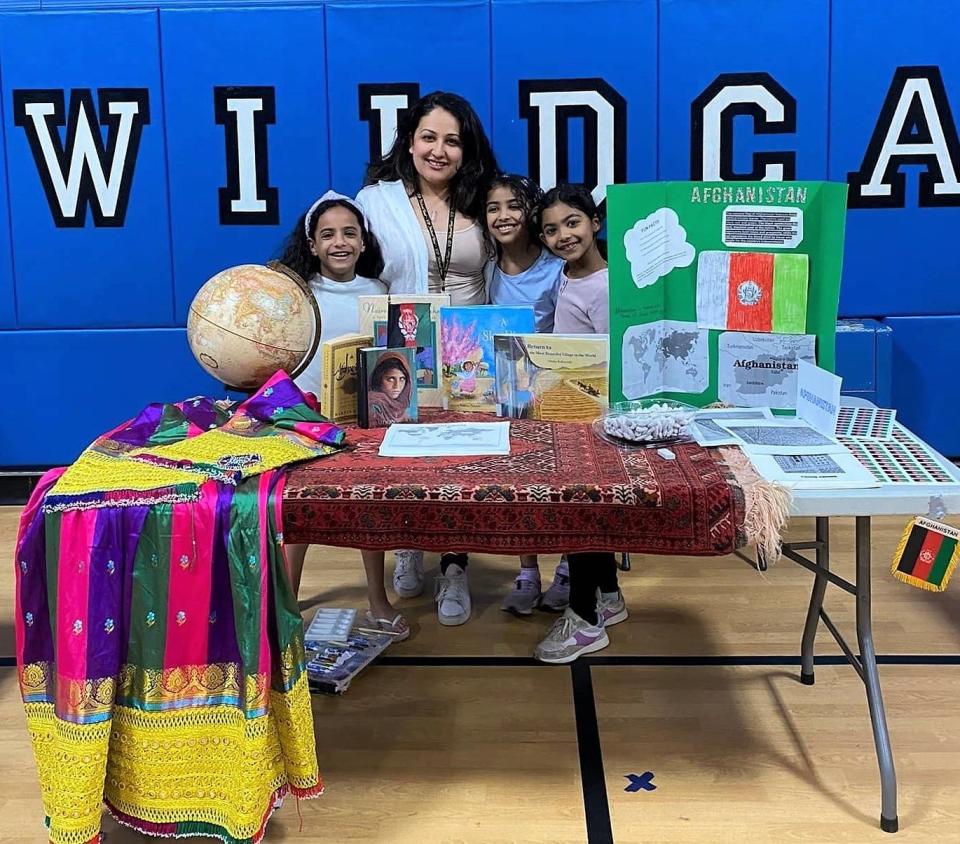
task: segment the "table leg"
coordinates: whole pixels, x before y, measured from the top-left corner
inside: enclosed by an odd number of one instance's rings
[[[812,685],[815,679],[814,664],[814,644],[827,583],[827,578],[821,574],[817,573],[813,584],[809,606],[803,633],[801,649],[801,680],[804,684]],[[817,568],[829,572],[829,517],[816,517],[816,543],[815,556]]]
[[[857,572],[856,621],[859,649],[881,778],[881,807],[880,826],[883,831],[896,832],[898,828],[896,777],[878,673],[872,630],[871,595],[871,522],[870,517],[856,517],[856,568]]]

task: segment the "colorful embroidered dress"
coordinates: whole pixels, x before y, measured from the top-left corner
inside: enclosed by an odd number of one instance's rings
[[[316,760],[300,615],[283,568],[281,507],[284,464],[336,451],[344,435],[280,372],[262,390],[231,413],[207,398],[148,408],[135,419],[97,440],[72,467],[45,474],[22,515],[17,545],[16,641],[20,683],[52,842],[80,844],[99,840],[102,803],[122,822],[147,833],[169,836],[214,835],[228,842],[257,842],[286,792],[309,798],[323,791]]]

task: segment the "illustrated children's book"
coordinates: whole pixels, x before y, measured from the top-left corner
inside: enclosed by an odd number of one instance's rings
[[[440,385],[440,374],[438,366],[438,334],[436,322],[431,318],[431,307],[430,303],[405,302],[390,302],[384,341],[378,336],[376,345],[392,347],[408,347],[414,349],[418,393],[422,394],[424,390],[438,390]]]
[[[505,417],[538,419],[548,421],[568,421],[589,422],[599,417],[609,404],[609,341],[606,335],[562,334],[518,334],[494,336],[497,414]]]
[[[494,384],[494,336],[498,334],[532,334],[535,330],[534,309],[530,306],[507,306],[486,305],[478,306],[444,307],[440,309],[442,384],[447,407],[451,410],[495,413],[497,402]]]
[[[344,335],[325,341],[321,344],[321,411],[328,420],[337,423],[354,422],[357,418],[357,400],[358,392],[357,355],[358,349],[370,346],[373,341],[372,336],[354,333]]]
[[[415,383],[415,350],[411,348],[386,348],[368,347],[358,350],[359,387],[358,406],[358,421],[361,428],[387,427],[394,423],[405,422],[416,422],[418,417],[418,398]]]
[[[406,346],[408,341],[388,342],[389,326],[388,312],[391,304],[404,305],[427,305],[429,309],[428,321],[424,323],[424,310],[419,308],[414,311],[418,321],[415,346],[418,350],[418,405],[440,407],[444,403],[440,383],[439,308],[450,304],[450,294],[390,294],[358,297],[359,321],[359,332],[373,336],[373,346],[388,347]],[[432,348],[432,358],[427,350]],[[406,324],[411,324],[409,315]]]

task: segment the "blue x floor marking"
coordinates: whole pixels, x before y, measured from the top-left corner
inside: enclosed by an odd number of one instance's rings
[[[638,792],[642,790],[647,791],[653,791],[658,787],[651,782],[654,776],[653,772],[647,771],[641,775],[633,774],[628,774],[624,777],[629,780],[629,784],[624,790],[625,792],[632,793]]]

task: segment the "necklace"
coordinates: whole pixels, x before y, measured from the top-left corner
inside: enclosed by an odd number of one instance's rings
[[[456,211],[452,202],[449,203],[449,214],[445,255],[441,256],[439,243],[433,222],[428,212],[422,193],[418,189],[415,193],[424,221],[429,233],[433,247],[438,270],[441,282],[445,281],[449,269],[452,252],[455,216]]]

